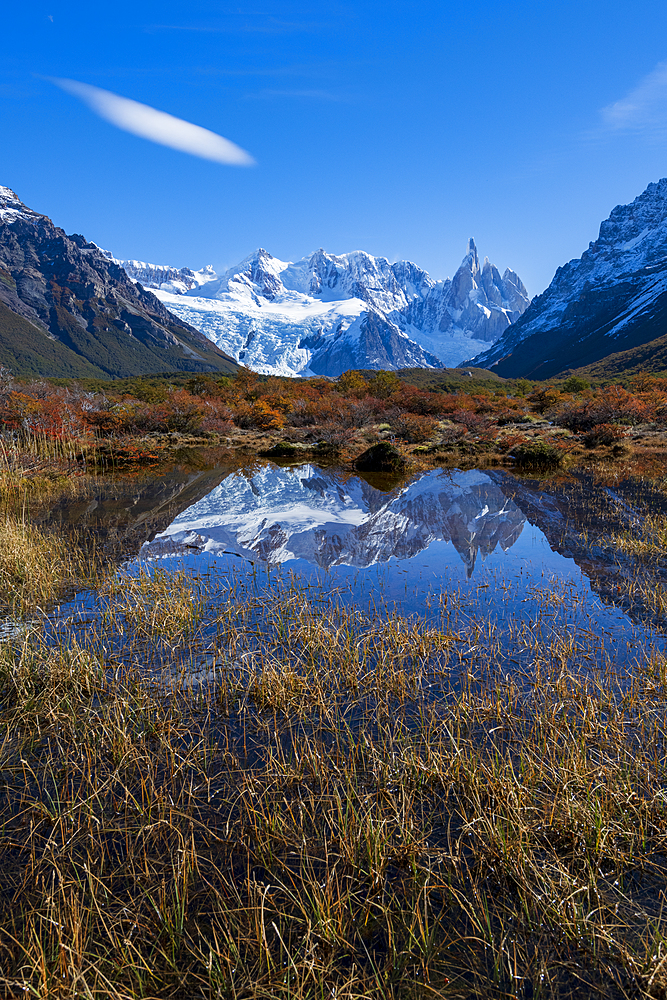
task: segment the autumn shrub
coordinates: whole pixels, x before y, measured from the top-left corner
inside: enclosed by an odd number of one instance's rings
[[[349,427],[354,426],[351,404],[343,398],[337,397],[329,397],[298,399],[293,402],[288,422],[295,427],[314,426],[329,422],[335,422],[341,425]]]
[[[124,399],[107,409],[103,409],[90,412],[87,416],[87,423],[94,428],[104,437],[120,436],[146,433],[150,430],[166,430],[166,415],[161,404],[147,404],[134,399]]]
[[[436,393],[438,406],[437,411],[439,415],[450,415],[459,409],[472,408],[469,398],[465,394],[449,393]]]
[[[535,412],[542,414],[551,410],[558,405],[562,397],[562,393],[550,385],[542,388],[536,389],[527,396],[527,398]]]
[[[468,432],[472,434],[480,434],[487,430],[490,424],[490,420],[487,416],[477,413],[472,410],[462,409],[457,409],[452,415],[452,419],[461,426],[465,427]]]
[[[651,419],[652,413],[646,402],[619,386],[609,386],[592,398],[578,405],[569,404],[556,415],[555,422],[575,432],[587,432],[597,425],[616,423],[622,419],[631,423],[641,423]]]
[[[203,418],[201,424],[201,430],[210,433],[217,433],[223,435],[228,435],[232,433],[234,413],[231,408],[218,399],[213,399],[209,398],[204,401]]]
[[[514,448],[511,454],[519,466],[530,468],[546,468],[560,466],[565,456],[563,451],[554,445],[541,439],[534,439],[520,444]]]
[[[401,383],[395,372],[381,370],[368,381],[368,390],[369,394],[380,399],[387,399],[397,390],[401,387]]]
[[[95,430],[103,437],[108,437],[116,435],[123,432],[125,425],[125,414],[116,407],[108,409],[94,411],[88,414],[86,420],[89,426]]]
[[[600,446],[609,446],[614,444],[624,438],[626,432],[623,427],[616,424],[608,423],[603,424],[598,424],[582,436],[582,440],[586,448],[592,448]]]
[[[336,381],[336,390],[346,396],[353,395],[365,396],[368,392],[367,381],[359,371],[355,370],[349,370],[338,377]]]
[[[460,424],[449,424],[441,425],[440,432],[440,443],[444,445],[452,444],[464,437],[467,433],[466,428],[461,425]]]
[[[487,392],[481,392],[470,395],[471,408],[477,413],[487,415],[496,413],[498,409],[498,402]]]
[[[502,453],[511,452],[525,445],[529,440],[525,435],[518,433],[509,433],[498,437],[496,441],[497,450]]]
[[[204,408],[201,400],[197,397],[192,396],[186,389],[173,391],[165,402],[161,405],[162,419],[168,431],[175,431],[183,433],[194,433],[200,428],[204,415]],[[163,427],[155,427],[156,431]]]
[[[243,401],[236,406],[235,423],[240,427],[261,430],[279,430],[285,426],[285,416],[269,406],[264,400],[259,399],[251,403]]]
[[[338,451],[344,446],[349,439],[349,429],[334,421],[325,421],[318,429],[318,439],[331,449]]]
[[[363,397],[349,402],[349,408],[350,418],[354,427],[360,428],[375,421],[378,410],[378,400],[366,395]]]
[[[431,439],[435,432],[438,423],[431,417],[421,415],[412,413],[403,413],[392,421],[392,429],[398,437],[409,443],[421,443]]]
[[[86,425],[80,399],[61,390],[41,391],[41,385],[38,391],[32,392],[22,387],[21,390],[13,389],[5,394],[0,406],[0,422],[4,429],[43,434],[49,437],[63,438],[83,435]]]
[[[414,414],[436,416],[443,412],[442,398],[444,394],[429,392],[402,383],[399,389],[392,393],[391,401],[395,406]]]

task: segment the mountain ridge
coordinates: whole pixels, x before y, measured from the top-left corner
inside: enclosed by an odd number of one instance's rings
[[[522,314],[529,302],[527,291],[516,273],[507,268],[503,275],[487,259],[481,266],[473,239],[469,241],[463,262],[453,278],[436,281],[411,261],[393,262],[359,250],[343,255],[330,254],[321,248],[295,262],[282,261],[260,247],[219,277],[188,278],[201,283],[184,291],[170,289],[164,279],[169,272],[168,265],[142,265],[143,271],[128,261],[122,262],[133,281],[148,276],[157,296],[175,313],[203,332],[243,364],[263,374],[336,376],[348,368],[444,367],[470,355],[470,346],[482,346],[495,338]],[[193,277],[201,273],[181,268]]]
[[[17,374],[106,378],[179,370],[199,372],[235,372],[239,366],[198,331],[168,311],[155,295],[130,280],[125,271],[79,234],[68,235],[45,216],[25,206],[12,189],[0,185],[0,362]]]
[[[616,206],[601,224],[598,237],[581,256],[558,268],[548,288],[533,299],[528,309],[491,347],[472,358],[467,364],[491,368],[503,377],[530,377],[542,379],[599,363],[606,357],[635,350],[667,334],[667,177],[650,184],[632,203]]]

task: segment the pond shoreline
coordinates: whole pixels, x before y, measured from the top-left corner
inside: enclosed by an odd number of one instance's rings
[[[180,436],[154,452],[165,460],[60,480],[6,504],[5,524],[17,534],[13,611],[28,627],[0,641],[0,715],[4,730],[0,843],[0,983],[7,992],[52,996],[130,997],[351,998],[578,997],[660,997],[667,984],[661,946],[666,840],[667,670],[663,644],[667,615],[666,479],[660,465],[636,456],[598,460],[583,468],[454,470],[418,455],[407,471],[380,479],[308,454],[278,462],[257,457],[258,447],[278,440],[267,433],[244,451]],[[53,591],[37,590],[36,566]]]

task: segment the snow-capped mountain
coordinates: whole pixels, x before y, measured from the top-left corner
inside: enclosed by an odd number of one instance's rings
[[[186,267],[178,269],[169,265],[159,265],[131,259],[125,260],[116,258],[108,251],[102,250],[105,256],[114,263],[122,267],[133,281],[140,283],[143,287],[153,290],[160,290],[177,294],[184,294],[193,289],[197,289],[218,277],[211,264],[195,271]]]
[[[546,291],[533,299],[529,308],[492,347],[472,359],[468,364],[495,369],[501,376],[547,378],[570,369],[590,364],[607,356],[645,344],[667,333],[667,182],[667,178],[651,184],[630,204],[616,207],[601,225],[599,236],[580,257],[559,268]]]
[[[487,475],[476,470],[463,472],[433,470],[387,495],[357,477],[344,481],[338,473],[307,464],[285,470],[268,464],[255,470],[251,476],[237,471],[223,480],[211,493],[178,515],[168,529],[143,546],[139,558],[153,558],[195,548],[212,553],[232,552],[273,564],[300,558],[323,568],[345,565],[362,568],[394,558],[407,559],[423,551],[434,541],[452,541],[470,575],[480,552],[483,558],[499,546],[506,551],[520,536],[525,520],[520,510]]]
[[[284,262],[260,248],[219,278],[214,277],[182,294],[161,281],[161,269],[124,261],[128,274],[140,282],[142,268],[159,298],[176,313],[249,368],[266,374],[335,376],[351,368],[390,369],[454,365],[496,339],[522,314],[530,301],[525,288],[515,273],[507,268],[503,276],[487,259],[481,267],[474,242],[470,239],[466,255],[453,280],[434,281],[424,270],[407,261],[393,263],[360,251],[338,256],[320,250],[294,263]],[[176,285],[172,274],[167,280]]]

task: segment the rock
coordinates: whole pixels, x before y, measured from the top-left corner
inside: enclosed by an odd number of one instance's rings
[[[387,442],[381,442],[372,446],[357,457],[354,463],[355,468],[364,471],[372,471],[391,472],[402,471],[406,466],[406,460],[396,447]]]
[[[667,327],[667,178],[651,184],[630,204],[616,207],[601,225],[598,239],[579,257],[559,267],[548,288],[503,331],[493,327],[501,335],[492,346],[464,364],[492,369],[501,377],[547,379],[617,356],[616,372],[640,364],[643,370],[662,370],[664,360],[654,359],[650,350],[623,359],[621,355],[663,338]],[[507,301],[511,302],[515,276],[506,273],[503,280]]]

